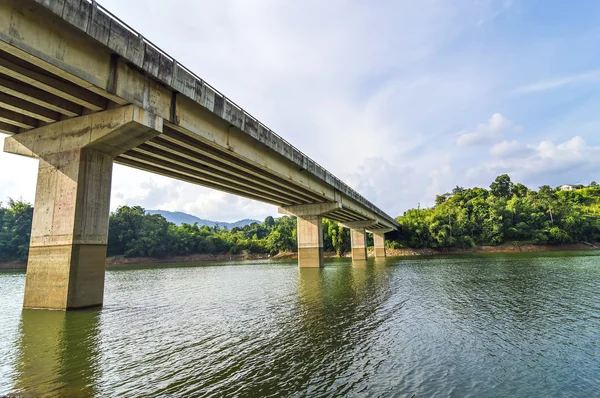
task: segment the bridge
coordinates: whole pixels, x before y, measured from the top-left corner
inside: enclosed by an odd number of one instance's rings
[[[113,162],[275,205],[281,213],[297,217],[298,261],[300,267],[321,267],[323,263],[322,216],[337,221],[351,230],[352,260],[366,260],[366,232],[373,232],[376,257],[385,256],[385,233],[398,228],[396,221],[218,91],[94,1],[82,0],[0,0],[0,132],[9,134],[4,143],[4,152],[40,159],[25,291],[24,308],[72,309],[101,305],[103,300],[109,207]]]

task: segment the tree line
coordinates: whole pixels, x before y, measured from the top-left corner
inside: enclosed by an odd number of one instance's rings
[[[519,183],[513,183],[508,175],[504,174],[495,179],[489,189],[479,188],[466,189],[458,186],[449,193],[437,196],[435,206],[427,209],[410,209],[397,219],[402,228],[396,239],[396,245],[417,248],[443,248],[458,247],[465,248],[486,245],[498,245],[513,242],[532,244],[552,244],[600,241],[600,187],[594,181],[589,187],[571,191],[565,191],[545,185],[534,191]]]
[[[297,251],[296,218],[286,216],[278,218],[268,217],[261,223],[256,222],[242,227],[236,227],[231,229],[185,224],[177,225],[168,221],[161,215],[148,213],[141,206],[122,206],[109,216],[109,229],[107,254],[111,256],[142,257],[157,257],[182,256],[196,254],[238,254],[244,252],[255,254],[272,254]],[[27,260],[33,211],[31,204],[10,199],[5,205],[0,204],[0,261],[22,261]],[[350,236],[348,230],[327,219],[323,219],[324,242],[325,250],[335,252],[340,255],[350,250]]]
[[[278,218],[268,217],[261,223],[255,222],[243,227],[236,227],[231,229],[221,228],[217,225],[213,227],[185,224],[177,225],[168,221],[159,214],[149,214],[140,206],[122,206],[110,215],[108,243],[108,255],[123,255],[127,257],[152,257],[181,256],[195,254],[238,254],[244,252],[255,254],[272,254],[297,251],[296,218],[286,216]],[[331,220],[323,219],[324,242],[325,250],[342,254],[350,249],[350,232]]]
[[[537,192],[513,181],[505,174],[496,178],[488,189],[456,187],[453,192],[437,195],[434,207],[410,209],[397,219],[401,227],[399,231],[388,236],[388,245],[393,248],[465,248],[483,245],[498,245],[511,242],[538,244],[551,244],[600,241],[600,188],[595,182],[586,188],[568,192],[542,185]],[[238,254],[244,252],[255,254],[275,254],[281,252],[293,252],[297,250],[296,217],[266,218],[263,222],[230,229],[186,224],[176,225],[158,214],[148,214],[141,206],[122,206],[109,216],[108,256],[122,255],[128,257],[161,257],[197,254]],[[7,203],[0,205],[0,261],[26,260],[28,253],[33,207],[26,202],[9,199]],[[342,255],[350,250],[349,230],[330,220],[323,218],[324,250]]]

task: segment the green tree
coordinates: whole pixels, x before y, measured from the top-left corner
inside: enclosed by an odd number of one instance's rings
[[[513,183],[512,183],[510,178],[506,173],[497,177],[494,182],[490,186],[491,194],[497,197],[506,198],[510,197],[512,194]]]

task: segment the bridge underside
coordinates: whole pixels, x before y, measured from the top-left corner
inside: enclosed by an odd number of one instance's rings
[[[238,155],[230,149],[202,139],[197,134],[165,121],[162,134],[116,157],[114,162],[142,170],[279,206],[287,206],[326,202],[330,200],[326,195],[320,194],[288,178],[269,173]],[[124,101],[117,102],[72,83],[37,66],[0,50],[0,132],[11,135],[16,135],[63,120],[125,105]],[[365,220],[366,216],[349,205],[329,213],[327,217],[338,222],[348,222]],[[373,223],[373,229],[389,227],[389,223]]]
[[[172,60],[85,1],[66,0],[54,3],[35,0],[0,0],[0,132],[10,135],[5,142],[5,151],[40,159],[28,271],[25,306],[41,308],[79,308],[102,303],[112,162],[275,205],[284,213],[298,217],[299,266],[323,266],[321,217],[325,216],[353,229],[353,259],[365,259],[364,234],[367,230],[374,232],[377,256],[385,256],[383,234],[398,226],[393,220],[215,90],[180,67]]]

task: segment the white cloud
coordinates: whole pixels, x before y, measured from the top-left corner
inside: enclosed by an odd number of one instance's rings
[[[457,145],[462,147],[486,144],[490,143],[502,137],[503,132],[514,126],[514,123],[499,113],[494,113],[487,123],[483,123],[478,125],[475,131],[460,135],[457,141]]]
[[[490,150],[490,154],[495,157],[499,158],[512,157],[519,157],[526,153],[530,152],[534,149],[530,145],[520,142],[516,140],[508,141],[505,140],[498,143],[493,146]]]
[[[594,82],[600,82],[600,69],[588,72],[544,80],[522,86],[515,90],[517,94],[526,94],[552,90],[566,86]]]
[[[558,186],[565,183],[588,182],[600,174],[600,146],[588,145],[583,137],[575,136],[570,139],[559,144],[546,140],[536,144],[527,144],[514,141],[499,145],[496,154],[499,158],[481,164],[468,170],[467,174],[472,183],[479,183],[483,181],[490,181],[494,177],[500,174],[507,173],[516,181],[525,183],[533,186],[546,185]],[[516,152],[507,149],[516,148]]]

